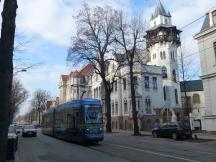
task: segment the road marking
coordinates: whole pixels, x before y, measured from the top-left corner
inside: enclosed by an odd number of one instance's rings
[[[153,154],[154,155],[163,157],[170,158],[178,160],[181,160],[189,162],[201,162],[199,161],[185,158],[172,155],[160,153],[147,150],[145,150],[137,148],[124,146],[115,144],[112,144],[104,143],[111,146],[121,147],[120,148],[130,149],[136,151],[144,152],[149,154]]]

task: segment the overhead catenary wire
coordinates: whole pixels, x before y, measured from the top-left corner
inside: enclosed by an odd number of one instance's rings
[[[180,28],[181,30],[186,28],[194,23],[198,21],[206,16],[206,14],[203,15],[192,21]],[[199,53],[200,52],[214,47],[212,46],[207,48],[206,48],[200,51],[195,52],[188,54],[185,56],[182,57],[187,58],[194,55]]]
[[[180,28],[180,30],[181,30],[188,27],[189,26],[198,21],[206,16],[206,14],[205,14],[200,17],[192,21]]]

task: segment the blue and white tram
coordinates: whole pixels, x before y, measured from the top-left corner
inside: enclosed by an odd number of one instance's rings
[[[75,100],[62,104],[58,105],[56,108],[50,109],[47,112],[43,113],[42,129],[42,133],[48,135],[52,136],[66,140],[76,142],[97,142],[102,141],[104,137],[103,132],[102,108],[102,104],[101,100],[95,99],[84,99],[80,100]]]

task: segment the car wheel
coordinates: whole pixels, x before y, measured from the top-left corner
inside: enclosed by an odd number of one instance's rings
[[[153,132],[152,134],[154,138],[158,138],[159,137],[157,132]]]
[[[177,140],[178,138],[177,134],[175,133],[172,134],[172,139]]]
[[[187,138],[189,139],[193,139],[192,134],[190,135],[188,135]]]

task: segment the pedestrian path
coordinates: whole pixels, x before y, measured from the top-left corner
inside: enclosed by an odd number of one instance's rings
[[[216,135],[205,132],[201,132],[203,133],[193,133],[193,138],[196,134],[197,137],[201,139],[205,139],[216,140]]]

